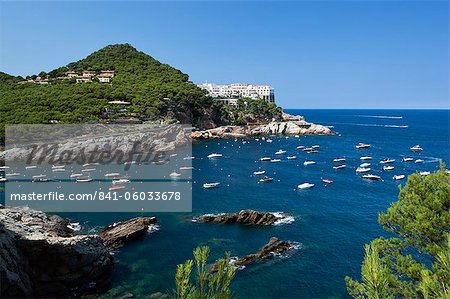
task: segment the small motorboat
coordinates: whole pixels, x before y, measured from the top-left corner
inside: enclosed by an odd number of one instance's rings
[[[311,150],[306,152],[309,154],[315,154],[320,152],[316,150],[315,150]]]
[[[38,167],[34,165],[30,165],[32,166],[26,166],[25,169],[27,170],[31,169],[35,169]]]
[[[113,177],[120,176],[120,173],[107,173],[103,175],[106,177]]]
[[[70,176],[70,178],[77,178],[82,176],[84,174],[78,173],[72,173]]]
[[[119,184],[128,183],[131,181],[128,179],[123,178],[116,180],[112,180],[112,184]]]
[[[302,145],[299,146],[297,146],[296,149],[303,149],[306,147]]]
[[[93,179],[89,177],[80,177],[76,179],[76,182],[82,183],[91,182],[93,181]]]
[[[362,163],[362,165],[361,163],[359,167],[363,168],[367,168],[367,167],[371,166],[371,163]]]
[[[56,168],[52,169],[52,172],[63,172],[67,171],[63,168]]]
[[[271,161],[271,158],[269,157],[264,157],[260,158],[260,161]]]
[[[317,163],[314,161],[305,161],[303,164],[303,165],[308,166],[309,165],[313,165]]]
[[[293,160],[297,158],[296,156],[288,156],[287,159],[289,160]]]
[[[414,159],[409,157],[404,157],[403,159],[402,157],[402,162],[410,162],[414,161]]]
[[[192,170],[195,168],[191,166],[182,166],[184,167],[180,167],[179,170]]]
[[[92,172],[97,170],[94,168],[85,168],[87,169],[83,169],[80,171],[85,172]]]
[[[8,166],[0,166],[0,170],[4,170],[9,169],[11,168]]]
[[[304,190],[313,188],[316,185],[312,183],[303,183],[297,186],[297,188],[301,190]]]
[[[265,176],[258,181],[260,182],[264,182],[262,183],[269,182],[273,181],[273,178],[271,177]]]
[[[12,173],[6,173],[5,176],[12,177],[16,177],[22,175],[20,173],[14,172]]]
[[[340,165],[333,166],[333,169],[337,169],[335,170],[340,169],[345,169],[346,167],[346,165],[344,164]]]
[[[330,184],[334,182],[333,181],[328,179],[321,178],[321,181],[326,184]]]
[[[125,186],[121,185],[114,185],[108,188],[110,189],[107,190],[112,191],[121,190],[126,188]]]
[[[365,149],[370,148],[370,146],[372,145],[363,143],[359,143],[354,147],[357,149]]]
[[[274,142],[270,139],[267,139],[266,142],[270,143]]]
[[[382,177],[375,175],[371,174],[367,174],[362,176],[363,179],[372,180],[378,180]]]
[[[0,178],[0,182],[6,182],[9,180],[7,178],[1,177]]]
[[[36,175],[32,176],[33,179],[38,178],[44,178],[48,176],[44,174],[38,174],[40,175]]]
[[[420,147],[420,145],[416,145],[410,148],[410,150],[414,152],[419,152],[423,151],[423,148]]]
[[[332,161],[335,162],[345,162],[346,160],[346,158],[336,158]]]
[[[380,161],[380,164],[390,164],[395,162],[395,160],[393,159],[384,159]]]
[[[66,166],[64,165],[52,165],[52,169],[58,169],[63,168]]]
[[[372,157],[370,156],[363,156],[359,158],[361,159],[359,160],[364,160],[362,161],[367,160],[372,160]]]
[[[356,169],[356,173],[365,173],[370,172],[371,168],[359,167]]]
[[[263,170],[261,171],[256,171],[252,173],[255,175],[262,175],[266,173],[267,172]]]
[[[422,176],[427,176],[431,174],[429,171],[422,171],[418,173]]]
[[[223,155],[219,153],[212,153],[207,156],[207,157],[211,159],[221,158]]]
[[[312,147],[313,149],[317,149],[321,147],[318,145],[313,145]]]
[[[393,178],[393,180],[403,180],[405,177],[405,175],[394,175]]]
[[[420,163],[424,163],[424,160],[422,159],[417,159],[413,162],[419,164]]]
[[[308,148],[303,148],[303,151],[306,152],[312,151],[315,150],[311,147],[306,147]]]
[[[168,175],[172,178],[177,178],[181,176],[181,174],[176,172],[173,172]]]
[[[383,166],[383,171],[390,171],[395,169],[395,167],[393,166]]]
[[[217,188],[220,184],[219,182],[215,182],[213,183],[205,183],[203,184],[203,188],[208,189],[213,188]]]
[[[270,162],[272,163],[276,163],[282,161],[279,159],[271,159]]]
[[[192,160],[196,158],[192,156],[187,156],[189,157],[184,157],[183,160]]]
[[[277,155],[285,154],[287,152],[284,150],[280,150],[282,149],[278,150],[278,151],[274,153]]]

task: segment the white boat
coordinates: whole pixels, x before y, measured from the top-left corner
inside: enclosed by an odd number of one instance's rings
[[[414,163],[418,163],[416,164],[420,163],[424,163],[424,160],[422,159],[416,159]]]
[[[115,177],[120,175],[120,173],[107,173],[103,175],[106,177]]]
[[[92,178],[88,177],[79,177],[81,178],[77,178],[76,181],[77,182],[83,183],[88,182],[92,182],[93,180]]]
[[[346,158],[336,158],[332,161],[335,162],[345,162],[346,160]]]
[[[393,159],[384,159],[380,161],[380,164],[390,164],[395,162],[395,160]]]
[[[13,172],[15,173],[6,173],[5,176],[12,177],[16,177],[22,175],[19,173]]]
[[[423,151],[423,148],[420,147],[420,145],[416,145],[410,148],[410,150],[414,152],[419,152]]]
[[[52,165],[52,169],[58,169],[63,168],[66,166],[64,165]]]
[[[258,181],[260,182],[265,182],[263,183],[268,182],[274,181],[273,180],[273,178],[266,176],[265,176]]]
[[[359,143],[354,147],[357,149],[365,149],[370,148],[371,145],[369,144]]]
[[[192,160],[196,158],[192,156],[187,156],[189,157],[184,157],[183,160]]]
[[[6,182],[9,180],[7,178],[1,177],[0,178],[0,182]]]
[[[219,182],[215,182],[213,183],[205,183],[203,184],[203,188],[208,189],[213,188],[217,188],[220,184]]]
[[[82,176],[84,174],[78,173],[72,173],[70,176],[70,178],[77,178]]]
[[[359,167],[363,168],[367,168],[367,167],[371,166],[371,163],[362,163],[362,165],[361,163]]]
[[[308,148],[304,148],[303,151],[306,152],[312,151],[315,150],[311,147],[306,147]]]
[[[96,170],[95,168],[86,168],[88,169],[83,169],[80,171],[85,172],[92,172]]]
[[[372,160],[372,157],[370,156],[364,156],[360,157],[360,160]]]
[[[31,169],[35,169],[38,167],[34,165],[30,165],[32,166],[27,166],[24,168],[28,170]]]
[[[367,174],[362,176],[363,179],[374,180],[378,180],[382,177],[375,175],[371,174]]]
[[[113,180],[112,179],[112,184],[119,184],[128,183],[131,181],[128,179],[121,178],[123,179]]]
[[[269,157],[264,157],[260,158],[260,161],[269,161],[272,159]]]
[[[414,161],[414,159],[409,157],[404,157],[403,159],[402,157],[402,162],[410,162]]]
[[[288,160],[292,160],[298,158],[295,156],[288,156],[287,158]]]
[[[169,174],[170,177],[175,178],[182,176],[180,175],[182,174],[175,172],[173,172]]]
[[[312,183],[303,183],[297,186],[297,188],[301,190],[304,190],[313,188],[316,185]]]
[[[306,147],[302,145],[299,146],[297,146],[296,149],[303,149]]]
[[[313,145],[312,147],[313,149],[317,149],[321,147],[318,145]]]
[[[279,155],[284,154],[287,152],[284,150],[280,150],[282,149],[279,150],[274,154]]]
[[[8,166],[0,166],[0,170],[5,170],[11,168]]]
[[[279,159],[271,159],[270,162],[272,163],[276,163],[282,161]]]
[[[184,166],[179,168],[181,170],[192,170],[195,168],[191,166]]]
[[[212,153],[207,156],[207,157],[211,159],[217,158],[221,158],[223,155],[219,153]]]
[[[263,171],[256,171],[252,173],[255,175],[261,175],[265,174],[266,171],[262,170]]]
[[[346,166],[344,163],[343,165],[339,165],[333,166],[333,169],[342,169],[346,168]]]
[[[393,166],[383,166],[383,171],[390,171],[395,169],[395,167]]]
[[[266,142],[270,143],[274,142],[270,139],[267,139]]]
[[[67,171],[63,168],[56,168],[52,169],[52,172],[63,172]]]
[[[431,174],[429,171],[422,171],[418,173],[422,176],[427,176]]]
[[[371,168],[359,167],[356,169],[356,173],[365,173],[370,172]]]
[[[309,154],[315,154],[320,152],[316,150],[315,150],[311,150],[306,152]]]
[[[314,161],[306,161],[302,164],[306,166],[309,165],[313,165],[317,163]]]
[[[394,175],[393,178],[393,180],[403,180],[405,177],[405,175]]]
[[[40,175],[36,175],[32,176],[33,179],[38,178],[44,178],[48,176],[44,174],[38,174]]]

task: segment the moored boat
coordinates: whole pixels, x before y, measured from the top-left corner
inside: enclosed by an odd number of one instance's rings
[[[395,162],[395,160],[393,159],[384,159],[380,161],[380,164],[390,164]]]
[[[330,184],[334,182],[333,181],[328,179],[321,178],[321,181],[326,184]]]
[[[282,161],[279,159],[271,159],[270,162],[272,163],[276,163]]]
[[[288,160],[292,160],[298,158],[295,156],[288,156],[287,158]]]
[[[414,163],[419,164],[420,163],[424,163],[424,160],[422,159],[416,159],[414,162]]]
[[[354,147],[357,149],[365,149],[370,148],[370,146],[372,145],[363,143],[359,143]]]
[[[211,159],[220,158],[223,156],[222,154],[218,153],[212,153],[207,156],[207,157]]]
[[[409,157],[404,157],[403,159],[402,157],[402,162],[410,162],[414,161],[414,159]]]
[[[205,183],[203,184],[203,188],[208,189],[212,188],[216,188],[221,184],[218,182],[214,182],[212,183]]]
[[[362,165],[361,163],[359,167],[364,168],[371,166],[371,163],[362,163]]]
[[[362,161],[367,160],[372,160],[372,157],[370,156],[363,156],[359,158],[361,159],[359,160],[364,160]]]
[[[344,164],[340,165],[333,166],[333,169],[337,169],[335,170],[340,169],[345,169],[346,167],[346,165]]]
[[[383,171],[390,171],[395,169],[395,167],[393,166],[383,166]]]
[[[308,182],[300,184],[297,187],[298,189],[303,190],[310,189],[314,187],[316,185],[312,183],[306,183]]]
[[[429,171],[422,171],[418,173],[422,176],[427,176],[431,174]]]
[[[405,177],[405,175],[394,175],[393,178],[393,180],[403,180]]]
[[[346,160],[346,158],[336,158],[332,161],[335,162],[345,162]]]
[[[261,156],[260,161],[269,161],[272,159],[269,157],[262,157]]]
[[[365,173],[370,172],[371,168],[359,167],[356,169],[356,173]]]
[[[313,165],[317,163],[314,161],[305,161],[303,164],[303,165],[308,166],[309,165]]]
[[[363,179],[372,180],[379,180],[381,177],[377,175],[369,174],[364,175],[362,177]]]
[[[280,150],[282,149],[278,150],[278,151],[274,153],[277,155],[285,154],[287,152],[284,150]]]
[[[262,175],[266,173],[266,171],[262,170],[260,171],[256,171],[252,173],[255,175]]]
[[[273,178],[271,177],[265,176],[258,181],[260,182],[265,182],[263,183],[268,182],[274,181],[273,180]]]
[[[410,147],[411,152],[412,151],[415,152],[419,152],[423,151],[423,147],[422,149],[420,145],[416,145],[412,147]]]

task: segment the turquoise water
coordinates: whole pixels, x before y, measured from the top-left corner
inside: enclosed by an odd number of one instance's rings
[[[212,260],[219,257],[227,250],[238,256],[254,252],[264,245],[273,236],[301,243],[301,248],[285,257],[279,257],[263,263],[252,265],[237,273],[233,286],[234,294],[241,298],[269,297],[296,298],[338,298],[346,296],[344,277],[348,275],[358,277],[363,253],[363,245],[378,236],[386,234],[377,223],[378,212],[386,210],[391,202],[396,200],[398,183],[392,180],[393,174],[407,174],[424,170],[432,171],[438,168],[440,158],[448,165],[450,159],[449,146],[449,111],[355,110],[292,110],[287,112],[304,115],[308,121],[329,125],[340,134],[333,136],[313,136],[297,138],[271,137],[272,143],[262,142],[250,137],[245,145],[241,140],[220,140],[196,142],[193,147],[194,160],[193,213],[185,214],[155,214],[160,224],[160,230],[147,236],[144,240],[133,243],[123,248],[115,254],[117,262],[113,280],[113,288],[104,297],[114,297],[130,292],[139,297],[157,292],[170,292],[173,288],[176,265],[191,257],[193,249],[199,245],[211,246]],[[266,227],[245,227],[237,225],[220,225],[193,223],[191,217],[209,213],[233,212],[248,208],[264,211],[280,211],[295,217],[295,222],[287,225]],[[82,224],[85,231],[137,215],[133,214],[64,214],[73,220]],[[380,175],[383,181],[365,181],[355,174],[355,167],[361,163],[359,157],[364,155],[373,156],[372,173]],[[280,163],[258,162],[261,156],[272,156],[279,148],[287,151]],[[270,183],[262,184],[251,174],[258,169],[264,169],[275,180]],[[396,170],[391,172],[383,172],[378,162],[384,158],[394,158]],[[333,170],[333,157],[347,157],[347,170]],[[307,154],[295,148],[299,145],[312,146],[316,144],[321,146],[318,154]],[[420,157],[426,161],[422,164],[400,163],[402,156]],[[305,191],[296,191],[294,187],[303,182],[316,183],[315,188]],[[219,188],[206,190],[202,188],[203,182],[222,182]],[[359,142],[370,143],[372,147],[366,150],[356,150],[353,146]],[[425,150],[419,154],[412,153],[408,148],[419,143]],[[220,152],[225,156],[214,161],[205,157],[212,152]],[[335,182],[326,188],[320,181],[321,176]],[[303,166],[305,158],[315,160],[317,165]],[[297,160],[286,160],[287,155],[297,155]]]

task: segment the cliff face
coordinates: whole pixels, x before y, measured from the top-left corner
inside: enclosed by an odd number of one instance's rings
[[[1,280],[0,297],[4,298],[57,297],[65,297],[103,290],[107,287],[113,267],[113,258],[99,237],[84,235],[74,236],[72,230],[67,227],[69,221],[57,216],[49,216],[44,213],[31,210],[14,208],[0,209],[0,274]]]

